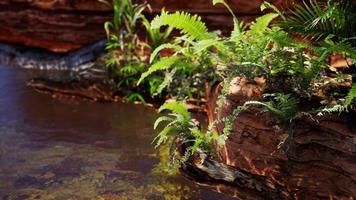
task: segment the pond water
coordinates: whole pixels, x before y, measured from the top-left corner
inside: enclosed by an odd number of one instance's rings
[[[155,150],[151,143],[155,133],[151,128],[157,114],[153,109],[139,105],[116,103],[95,103],[87,101],[70,99],[55,99],[47,95],[38,93],[26,86],[26,82],[31,76],[32,72],[28,70],[0,66],[0,199],[66,199],[190,199],[223,200],[232,198],[196,184],[178,175],[167,173],[167,152],[165,148]]]

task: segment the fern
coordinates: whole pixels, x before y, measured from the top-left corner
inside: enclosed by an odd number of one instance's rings
[[[303,34],[303,36],[311,38],[315,40],[322,40],[330,35],[335,35],[334,41],[339,42],[349,38],[354,47],[356,43],[355,36],[356,16],[355,12],[356,4],[349,0],[340,0],[342,1],[330,0],[326,2],[313,0],[309,0],[309,3],[304,2],[304,5],[300,5],[296,4],[291,10],[291,14],[287,16],[285,20],[281,22],[281,26],[295,33],[299,33]]]
[[[151,23],[152,28],[158,29],[159,28],[167,25],[170,27],[178,29],[184,34],[190,35],[189,36],[193,39],[208,39],[209,35],[208,30],[205,24],[201,21],[201,17],[184,12],[178,12],[171,14],[170,14],[166,12],[161,12],[163,13],[159,16],[155,17]]]
[[[275,12],[284,20],[287,18],[285,16],[277,7],[270,3],[265,1],[265,2],[262,3],[260,7],[261,11],[263,11],[267,9],[271,9]]]
[[[155,142],[156,143],[155,148],[159,147],[161,145],[167,141],[169,135],[175,132],[176,131],[176,127],[172,126],[168,126],[163,129],[163,130],[159,132],[157,136],[154,138],[153,143]]]
[[[163,58],[159,61],[153,64],[148,70],[149,71],[143,72],[141,76],[137,83],[137,85],[141,85],[139,84],[146,78],[153,73],[157,71],[164,70],[169,68],[176,63],[179,59],[179,57],[175,56],[171,56],[173,57],[165,57]]]
[[[196,43],[193,48],[195,53],[201,53],[201,52],[206,50],[211,47],[216,46],[220,46],[221,48],[221,44],[222,45],[220,41],[216,39],[208,39],[204,40],[201,40]]]
[[[153,50],[154,50],[159,46],[167,42],[168,39],[173,29],[171,28],[166,28],[162,33],[160,29],[154,29],[152,28],[150,23],[145,16],[142,16],[142,22],[146,29],[148,35],[150,39],[150,43],[149,47],[151,50],[151,54]],[[163,9],[162,12],[164,11]]]
[[[228,10],[232,16],[233,17],[234,27],[234,28],[231,34],[231,38],[237,37],[242,33],[242,29],[241,27],[243,26],[243,22],[239,22],[239,21],[231,8],[225,1],[226,0],[213,0],[213,5],[219,4],[223,4]]]
[[[167,92],[173,96],[197,94],[202,89],[201,85],[207,82],[223,82],[223,87],[217,103],[219,108],[223,106],[230,90],[230,82],[238,76],[251,82],[257,77],[264,77],[266,81],[266,91],[273,94],[264,96],[265,101],[249,101],[238,107],[228,116],[213,123],[225,123],[223,134],[219,136],[214,135],[210,132],[204,134],[191,122],[191,118],[187,117],[189,113],[181,114],[179,110],[170,110],[174,112],[167,118],[161,118],[158,123],[162,121],[168,122],[167,128],[158,136],[160,143],[165,141],[169,134],[185,137],[185,142],[192,143],[188,151],[194,151],[205,145],[207,141],[215,140],[222,145],[233,129],[234,121],[242,111],[254,106],[261,108],[263,112],[272,112],[276,123],[285,129],[287,137],[281,143],[286,143],[294,136],[290,125],[295,119],[304,116],[311,116],[312,111],[301,112],[299,105],[299,98],[310,98],[320,87],[317,82],[325,76],[328,66],[326,62],[326,56],[333,52],[341,52],[354,58],[354,49],[347,43],[335,43],[325,40],[325,44],[316,47],[312,44],[297,41],[279,26],[269,26],[279,16],[287,20],[287,17],[271,4],[265,3],[260,9],[272,8],[275,13],[269,13],[256,19],[249,28],[244,30],[232,10],[224,0],[213,0],[213,4],[223,4],[230,12],[234,21],[234,29],[229,37],[220,36],[217,34],[209,33],[205,25],[198,16],[182,12],[178,12],[171,14],[164,12],[152,21],[151,26],[158,29],[163,26],[180,30],[183,35],[176,38],[174,42],[162,45],[152,52],[151,60],[154,64],[141,77],[139,83],[154,72],[165,70],[165,78],[157,90],[157,94],[162,92],[163,88],[167,88]],[[156,59],[160,51],[167,48],[172,49],[174,57]],[[344,103],[348,107],[354,98],[350,90],[349,100]],[[334,110],[340,110],[340,106],[333,108],[326,108],[321,112],[326,112]]]
[[[215,132],[203,132],[197,127],[197,123],[192,119],[190,114],[187,109],[185,103],[181,102],[174,101],[172,102],[166,103],[160,107],[159,111],[168,110],[172,112],[166,116],[162,116],[157,119],[154,125],[154,129],[158,127],[161,122],[167,122],[167,123],[154,139],[153,142],[156,142],[156,147],[162,145],[168,141],[169,137],[173,137],[174,138],[173,142],[171,139],[171,149],[170,153],[171,157],[171,164],[176,165],[181,165],[185,163],[195,152],[199,150],[206,151],[208,150],[212,140],[217,140],[222,138]],[[179,152],[184,154],[180,158],[175,151],[176,147],[175,145],[177,140],[181,141],[178,143],[184,144],[185,152]]]
[[[171,70],[173,71],[167,72],[166,71],[165,75],[164,79],[160,85],[158,86],[154,92],[154,93],[153,97],[154,96],[161,94],[164,89],[168,87],[173,80],[173,78],[176,72],[176,69]]]
[[[129,100],[127,101],[133,101],[131,102],[135,101],[139,101],[143,103],[144,104],[146,104],[146,102],[144,98],[141,94],[137,93],[132,93],[128,94],[126,97],[125,95],[125,99]]]
[[[174,44],[168,43],[164,43],[166,44],[163,44],[159,46],[151,53],[150,58],[150,63],[152,63],[159,53],[161,51],[164,49],[172,49],[176,50],[176,51],[181,49],[181,46]]]
[[[349,92],[344,103],[344,107],[346,107],[346,108],[350,106],[352,103],[355,98],[356,100],[356,84],[353,84],[352,87]]]
[[[129,66],[125,66],[120,69],[120,73],[128,75],[133,75],[138,73],[138,71],[134,66],[128,65]]]
[[[277,17],[278,17],[278,14],[272,13],[268,13],[256,19],[256,21],[251,24],[250,28],[251,34],[263,34],[266,30],[271,22],[271,21]]]
[[[160,123],[165,121],[169,122],[158,134],[154,139],[153,142],[156,142],[156,148],[166,142],[169,136],[173,134],[179,135],[181,134],[185,134],[189,132],[189,129],[194,127],[194,125],[191,121],[191,116],[186,107],[184,103],[175,101],[173,102],[165,103],[159,108],[159,112],[162,112],[164,110],[168,110],[172,112],[172,113],[169,118],[168,116],[159,117],[156,121],[154,125],[154,128],[158,128],[157,127]]]
[[[178,115],[181,115],[183,118],[184,122],[187,122],[192,119],[191,118],[190,114],[187,109],[185,104],[181,102],[177,102],[176,101],[172,102],[166,103],[159,108],[159,112],[162,112],[164,110],[169,110]]]
[[[154,130],[156,130],[156,129],[160,124],[161,123],[167,121],[171,121],[175,120],[171,117],[166,116],[162,116],[158,118],[157,118],[154,124]]]

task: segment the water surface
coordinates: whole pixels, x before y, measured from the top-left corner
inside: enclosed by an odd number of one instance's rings
[[[26,81],[32,76],[33,71],[8,67],[0,66],[0,199],[66,199],[173,199],[202,199],[210,200],[217,199],[222,200],[231,198],[195,184],[179,175],[174,175],[167,173],[168,156],[165,148],[155,150],[151,143],[154,133],[151,126],[157,115],[153,109],[138,105],[118,103],[95,103],[83,100],[67,99],[55,99],[45,94],[38,93],[26,86]]]

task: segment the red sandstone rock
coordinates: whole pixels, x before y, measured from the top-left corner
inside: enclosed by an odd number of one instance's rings
[[[103,23],[108,20],[111,20],[111,11],[105,11],[95,10],[96,6],[101,4],[88,4],[93,6],[93,9],[89,10],[85,7],[74,4],[67,4],[53,3],[53,7],[44,3],[45,1],[25,1],[19,2],[14,0],[0,3],[0,22],[2,25],[0,29],[0,41],[4,42],[20,44],[29,46],[45,48],[57,52],[64,52],[76,49],[102,39],[106,37],[103,28]],[[59,1],[50,1],[57,2]]]
[[[271,114],[261,114],[257,108],[252,108],[242,113],[235,121],[233,131],[225,145],[217,151],[222,162],[234,167],[246,170],[250,172],[265,176],[284,186],[294,195],[296,199],[356,199],[356,117],[355,113],[350,113],[344,116],[330,116],[319,119],[319,123],[310,120],[304,119],[297,120],[293,125],[295,147],[294,154],[288,155],[281,151],[277,150],[277,146],[284,134],[282,130],[276,128],[270,125]],[[218,113],[212,114],[215,109],[215,105],[216,99],[219,94],[219,89],[216,89],[210,94],[208,102],[208,109],[210,112],[210,120],[223,117],[229,114],[236,106],[241,105],[248,100],[257,99],[262,98],[258,95],[263,91],[263,86],[257,84],[247,83],[243,80],[231,86],[229,95],[223,107]],[[220,125],[216,129],[221,132],[224,127]]]
[[[0,0],[0,42],[13,43],[48,49],[57,52],[65,52],[85,46],[105,38],[105,33],[103,27],[103,22],[112,20],[112,10],[97,0]],[[158,12],[164,7],[168,10],[185,10],[201,14],[211,27],[216,28],[227,28],[232,26],[232,22],[230,16],[223,7],[213,7],[210,0],[152,0],[148,2],[153,6],[153,11]],[[260,14],[259,9],[262,0],[253,0],[249,1],[235,0],[231,0],[230,4],[244,20],[250,21],[255,17]],[[292,2],[290,1],[276,0],[271,2],[280,6],[286,2]]]

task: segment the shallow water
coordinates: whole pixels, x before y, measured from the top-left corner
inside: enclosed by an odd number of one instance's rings
[[[94,103],[82,100],[64,99],[54,99],[47,95],[38,93],[26,86],[26,81],[34,74],[28,70],[0,66],[0,199],[133,199],[217,199],[222,200],[231,198],[187,180],[180,175],[173,175],[167,172],[167,152],[164,148],[155,150],[151,143],[154,136],[152,125],[157,115],[153,109],[138,105],[117,103]]]

